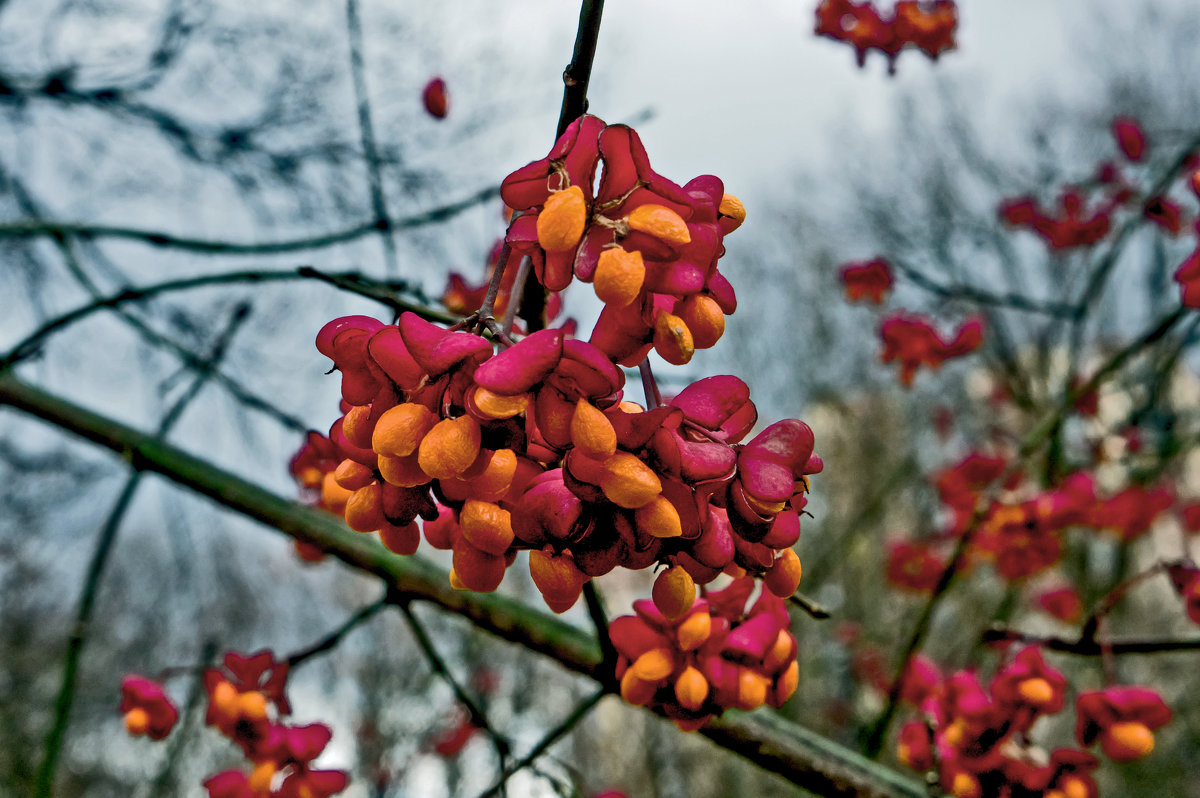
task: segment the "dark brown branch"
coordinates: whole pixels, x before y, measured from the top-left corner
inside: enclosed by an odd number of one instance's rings
[[[368,92],[365,79],[365,71],[362,50],[362,29],[357,0],[346,0],[347,29],[350,47],[350,63],[362,146],[367,168],[369,187],[369,197],[373,212],[380,223],[376,226],[380,236],[384,251],[387,274],[394,279],[400,273],[395,241],[393,237],[386,197],[383,187],[380,159],[377,150]]]
[[[572,58],[563,73],[564,93],[554,140],[560,138],[570,123],[587,112],[588,106],[587,95],[603,12],[604,0],[582,0]],[[533,332],[543,328],[546,298],[546,290],[536,278],[528,281],[524,291],[509,301],[520,301],[519,315],[525,322],[526,332]]]
[[[320,640],[306,647],[287,656],[284,660],[290,668],[294,668],[312,658],[333,650],[344,638],[348,634],[363,623],[369,620],[390,603],[389,596],[385,596],[376,601],[363,607],[352,615],[337,628]]]
[[[594,706],[609,693],[608,689],[601,688],[575,707],[571,713],[558,724],[544,735],[528,754],[508,767],[503,769],[497,781],[489,788],[480,794],[479,798],[488,798],[500,792],[512,776],[531,765],[551,746],[564,736],[572,731]]]
[[[138,241],[152,246],[213,254],[252,256],[291,253],[325,248],[349,242],[377,232],[383,226],[392,231],[415,228],[447,220],[469,209],[499,196],[499,187],[488,187],[456,202],[398,219],[376,218],[342,230],[320,235],[260,243],[240,242],[195,238],[146,229],[54,221],[16,222],[0,224],[0,238],[50,236],[74,236],[84,238],[110,238]]]
[[[19,361],[29,356],[41,342],[57,331],[101,310],[118,307],[130,302],[145,300],[161,294],[216,285],[244,284],[305,280],[314,280],[328,283],[342,290],[353,292],[391,307],[396,312],[410,310],[432,320],[447,321],[451,318],[446,314],[428,309],[399,299],[395,292],[408,290],[407,282],[391,283],[374,281],[358,272],[324,273],[309,267],[301,267],[294,270],[269,271],[243,270],[185,278],[129,289],[101,298],[47,321],[19,342],[4,358],[0,358],[0,371],[6,370]]]
[[[1002,627],[994,627],[983,632],[982,642],[986,644],[1015,642],[1039,646],[1058,653],[1086,656],[1101,656],[1107,653],[1115,655],[1137,654],[1142,655],[1200,650],[1200,639],[1182,639],[1160,638],[1104,640],[1084,637],[1074,640],[1059,637],[1028,634]]]

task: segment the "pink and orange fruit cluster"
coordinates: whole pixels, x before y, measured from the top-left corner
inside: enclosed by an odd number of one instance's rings
[[[822,0],[816,10],[815,34],[839,41],[845,41],[855,49],[859,67],[864,65],[868,51],[876,50],[884,54],[888,60],[889,72],[894,72],[896,59],[904,48],[916,48],[935,61],[944,52],[955,48],[954,38],[958,22],[956,3],[952,0],[898,0],[891,14],[884,13],[872,2],[855,2],[851,0]]]
[[[1046,571],[1061,562],[1065,551],[1065,534],[1074,527],[1111,533],[1125,544],[1146,534],[1156,519],[1175,506],[1175,493],[1164,487],[1133,485],[1107,496],[1098,496],[1092,475],[1080,471],[1063,478],[1057,486],[1040,490],[1014,473],[1006,482],[1004,499],[995,499],[982,508],[978,505],[986,488],[1005,474],[1007,464],[1003,458],[974,453],[938,474],[934,481],[942,503],[949,512],[949,524],[941,533],[921,542],[894,542],[889,553],[888,579],[894,586],[925,593],[936,584],[946,561],[936,549],[969,533],[968,564],[991,562],[998,574],[1008,581],[1024,580]]]
[[[680,186],[654,172],[637,133],[625,125],[608,125],[592,115],[573,121],[546,158],[530,163],[505,178],[500,195],[519,215],[509,228],[506,239],[515,252],[531,256],[538,279],[549,291],[561,291],[575,278],[592,285],[605,306],[590,339],[617,363],[631,367],[641,361],[652,347],[668,363],[687,364],[696,349],[711,348],[724,333],[725,317],[737,309],[733,288],[717,268],[725,235],[740,226],[746,212],[738,198],[725,193],[721,179],[706,174]]]
[[[551,610],[562,613],[576,603],[586,582],[617,568],[662,568],[653,587],[653,604],[664,619],[680,619],[692,610],[698,589],[725,573],[761,580],[776,599],[794,594],[802,572],[795,545],[810,475],[822,469],[810,427],[796,419],[778,421],[747,440],[759,417],[745,382],[731,375],[700,379],[663,404],[649,388],[649,409],[625,399],[623,366],[637,366],[653,350],[670,363],[683,364],[719,339],[736,304],[731,286],[716,268],[726,234],[741,224],[746,212],[715,176],[700,176],[681,187],[653,171],[635,131],[585,115],[570,125],[546,158],[529,164],[503,180],[502,197],[516,212],[494,266],[501,292],[514,290],[508,278],[517,256],[529,256],[538,281],[555,293],[577,279],[592,284],[605,306],[588,341],[575,339],[571,326],[539,330],[516,340],[440,326],[408,312],[391,325],[362,315],[335,319],[320,331],[316,345],[342,375],[343,413],[327,436],[313,436],[292,467],[302,483],[320,490],[320,505],[342,515],[353,530],[378,533],[386,547],[399,554],[415,553],[422,535],[431,546],[453,552],[452,585],[479,592],[496,590],[520,551],[528,551],[529,573]],[[470,288],[462,279],[450,297],[466,302]]]
[[[1127,762],[1147,756],[1154,748],[1154,731],[1170,722],[1171,712],[1157,693],[1146,688],[1122,686],[1081,693],[1075,701],[1077,748],[1058,748],[1048,755],[1030,742],[1030,733],[1037,720],[1063,711],[1068,683],[1062,674],[1047,664],[1036,647],[1027,647],[1000,669],[985,688],[974,671],[959,671],[944,678],[930,661],[918,657],[907,671],[902,697],[920,710],[927,720],[908,722],[900,732],[897,753],[902,764],[920,771],[937,770],[942,789],[956,798],[978,798],[985,795],[1044,796],[1048,798],[1096,798],[1099,789],[1091,774],[1100,761],[1085,750],[1098,743],[1103,754],[1114,761]]]
[[[251,655],[226,653],[223,668],[206,670],[203,683],[209,700],[205,721],[241,748],[248,761],[249,770],[233,769],[216,774],[204,782],[210,798],[326,798],[345,789],[348,777],[341,770],[316,770],[312,765],[331,739],[331,729],[320,723],[298,726],[289,724],[286,719],[292,711],[285,693],[288,664],[276,661],[270,651],[261,651]]]
[[[203,784],[211,798],[327,798],[346,789],[347,777],[343,771],[314,769],[313,765],[331,738],[330,729],[322,723],[294,726],[286,721],[292,711],[285,693],[288,663],[276,661],[268,650],[249,655],[227,652],[222,668],[206,670],[203,683],[209,699],[205,722],[240,747],[248,761],[249,770],[231,769],[211,776]],[[168,736],[180,715],[160,684],[140,676],[128,676],[123,680],[121,708],[129,733],[161,740]]]
[[[609,630],[619,656],[617,671],[622,695],[629,703],[657,708],[684,730],[697,730],[728,707],[750,711],[765,704],[778,708],[793,694],[798,684],[797,645],[788,628],[789,620],[784,600],[765,589],[748,609],[755,581],[743,576],[721,590],[707,592],[683,614],[674,618],[664,615],[651,601],[634,602],[635,614],[614,619]]]
[[[670,566],[659,578],[661,602],[691,604],[696,582],[707,583],[732,565],[766,578],[771,589],[790,596],[799,580],[799,562],[791,548],[798,540],[807,474],[821,469],[809,427],[796,419],[777,422],[747,443],[741,443],[758,418],[745,383],[733,376],[708,377],[687,387],[668,404],[649,411],[622,399],[623,375],[602,349],[552,329],[534,333],[497,354],[488,338],[442,328],[409,313],[393,326],[363,317],[337,319],[322,330],[317,346],[337,364],[350,410],[332,426],[329,438],[345,457],[324,479],[323,504],[341,510],[352,530],[379,533],[386,546],[400,554],[412,554],[420,544],[416,517],[425,519],[425,539],[436,548],[453,549],[455,586],[484,592],[496,589],[519,550],[530,550],[530,572],[552,610],[563,612],[575,603],[585,582],[618,566],[639,570],[660,563]]]
[[[127,731],[134,736],[146,735],[153,740],[164,740],[170,733],[179,719],[178,709],[165,692],[164,688],[156,681],[135,675],[130,675],[123,678],[121,686],[122,696],[120,708]]]

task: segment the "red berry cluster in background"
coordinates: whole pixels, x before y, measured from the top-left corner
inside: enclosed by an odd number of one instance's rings
[[[942,789],[956,798],[979,798],[986,795],[1058,798],[1095,798],[1099,791],[1091,773],[1101,762],[1086,750],[1098,743],[1103,754],[1114,761],[1127,762],[1147,756],[1154,747],[1154,731],[1170,722],[1172,713],[1155,691],[1141,687],[1119,686],[1079,694],[1075,702],[1076,721],[1075,738],[1079,748],[1058,748],[1048,753],[1030,740],[1038,719],[1055,715],[1064,710],[1068,685],[1065,676],[1045,662],[1037,647],[1025,647],[999,669],[985,688],[975,671],[965,670],[943,677],[935,665],[923,657],[914,659],[905,675],[902,696],[905,702],[920,710],[924,719],[910,721],[900,731],[897,752],[900,763],[919,771],[936,771]]]
[[[341,374],[343,413],[326,436],[313,433],[291,464],[297,480],[357,532],[378,532],[384,545],[401,556],[416,552],[422,535],[431,547],[452,551],[451,583],[458,589],[495,591],[520,551],[527,551],[530,576],[553,612],[564,612],[576,603],[586,582],[617,568],[660,568],[651,602],[664,624],[692,615],[697,589],[727,572],[751,588],[758,577],[767,587],[752,616],[768,609],[789,643],[786,661],[744,662],[778,697],[792,694],[795,648],[780,601],[796,592],[802,569],[795,551],[810,475],[822,469],[809,426],[794,418],[774,423],[747,441],[759,417],[744,381],[731,375],[702,378],[663,403],[651,376],[644,384],[646,407],[625,399],[623,366],[639,366],[653,351],[671,364],[683,364],[722,337],[726,316],[737,308],[733,289],[717,268],[725,236],[743,222],[745,209],[711,174],[679,185],[654,172],[635,131],[585,115],[570,125],[547,157],[521,168],[502,181],[502,199],[517,212],[490,262],[494,304],[449,329],[406,312],[392,325],[362,315],[336,319],[319,331],[317,346]],[[528,256],[536,279],[551,292],[565,290],[576,278],[592,285],[605,306],[587,342],[574,337],[573,323],[520,336],[494,321],[517,297],[513,275],[517,259]],[[713,696],[688,710],[696,722],[732,704],[728,674],[705,671]],[[447,293],[447,306],[461,313],[490,295],[455,276]],[[733,627],[734,642],[765,623],[744,617],[741,605],[715,628]],[[715,658],[723,632],[703,651]],[[549,318],[562,305],[551,295]]]
[[[1146,136],[1137,120],[1130,117],[1117,117],[1112,124],[1112,135],[1124,162],[1104,161],[1098,165],[1090,187],[1066,186],[1059,193],[1056,210],[1043,210],[1034,197],[1024,196],[1004,200],[999,207],[1000,218],[1008,226],[1032,231],[1041,238],[1052,251],[1063,252],[1092,246],[1106,239],[1112,233],[1114,218],[1121,209],[1133,210],[1172,237],[1179,236],[1191,220],[1178,201],[1169,197],[1170,185],[1152,195],[1142,191],[1128,179],[1125,170],[1135,170],[1147,160],[1149,149]],[[1194,156],[1188,158],[1180,174],[1191,175],[1199,164]],[[1196,191],[1195,180],[1191,188]]]
[[[999,626],[984,634],[985,642],[1027,641],[1079,654],[1101,654],[1111,664],[1113,643],[1106,630],[1109,614],[1133,586],[1165,573],[1188,618],[1200,624],[1200,569],[1188,554],[1186,535],[1200,528],[1200,503],[1176,495],[1189,489],[1165,470],[1137,467],[1145,442],[1135,415],[1115,428],[1101,410],[1104,393],[1082,367],[1075,362],[1061,380],[1059,444],[1070,453],[1044,471],[1022,461],[1029,438],[1008,427],[1026,411],[1009,390],[996,390],[988,401],[997,416],[984,430],[985,442],[928,480],[941,507],[921,534],[894,537],[887,546],[886,579],[891,587],[936,602],[956,577],[985,567],[1012,591],[1028,590],[1029,604],[1062,624],[1080,627],[1078,641],[1011,632]],[[934,774],[942,790],[959,798],[996,795],[1095,798],[1099,791],[1092,772],[1101,764],[1090,748],[1119,763],[1140,759],[1153,751],[1155,731],[1171,722],[1171,710],[1151,688],[1120,685],[1111,665],[1105,667],[1105,689],[1075,693],[1075,746],[1046,750],[1033,728],[1039,718],[1062,712],[1072,691],[1065,677],[1045,663],[1037,646],[1020,650],[987,683],[972,669],[945,676],[923,655],[908,659],[903,680],[890,680],[881,650],[866,643],[851,655],[854,670],[863,680],[889,695],[890,708],[901,698],[922,714],[902,728],[897,751],[902,764]],[[1148,226],[1168,240],[1200,225],[1185,193],[1200,199],[1200,158],[1184,150],[1171,162],[1155,151],[1137,119],[1119,116],[1110,127],[1118,157],[1100,164],[1093,179],[1061,189],[1054,210],[1045,210],[1032,195],[1002,201],[999,218],[1006,226],[1033,231],[1053,253],[1081,252],[1105,242],[1118,247],[1117,233]],[[983,325],[970,316],[949,339],[940,337],[933,320],[901,313],[883,317],[883,361],[900,363],[902,384],[909,387],[917,371],[978,349],[983,340]],[[1097,596],[1075,586],[1069,552],[1093,551],[1089,539],[1104,538],[1123,553],[1163,520],[1182,528],[1185,554],[1178,560],[1156,560],[1131,576],[1124,573]],[[912,267],[879,258],[843,264],[839,271],[847,301],[883,304],[902,281],[893,276],[921,278]],[[1196,249],[1175,272],[1183,307],[1200,307],[1200,251]],[[1141,641],[1153,651],[1156,640]]]
[[[839,41],[845,41],[855,49],[859,67],[864,65],[868,51],[877,50],[887,57],[889,73],[894,73],[896,60],[902,50],[909,48],[918,49],[935,61],[944,52],[955,48],[954,38],[958,23],[956,3],[952,0],[897,0],[890,15],[882,11],[870,0],[859,2],[852,0],[822,0],[816,10],[816,34]]]
[[[289,667],[286,661],[276,661],[270,650],[247,655],[228,651],[221,667],[205,670],[204,686],[209,700],[205,720],[244,752],[249,769],[231,769],[211,776],[203,782],[210,798],[327,798],[346,789],[347,777],[343,771],[314,769],[313,764],[331,739],[330,727],[319,723],[297,726],[286,721],[292,711],[285,692]],[[180,714],[159,683],[139,676],[127,676],[123,682],[121,709],[130,734],[146,734],[156,741],[168,737]]]

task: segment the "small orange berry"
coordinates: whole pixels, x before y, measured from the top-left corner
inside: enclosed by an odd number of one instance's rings
[[[432,479],[446,479],[457,477],[473,463],[479,454],[481,434],[479,424],[469,416],[465,415],[452,419],[443,419],[433,426],[421,442],[418,451],[418,461],[422,470]]]
[[[642,653],[633,663],[630,668],[640,680],[649,682],[660,683],[669,677],[674,669],[674,661],[671,652],[664,648],[656,648]]]
[[[1115,761],[1128,762],[1143,758],[1153,751],[1155,744],[1153,732],[1144,724],[1134,721],[1114,723],[1102,735],[1100,740],[1102,748],[1107,756]]]
[[[708,349],[715,345],[723,335],[725,328],[725,315],[715,300],[706,295],[696,294],[689,297],[678,306],[678,314],[691,332],[695,349]]]
[[[652,590],[652,599],[658,610],[666,617],[671,620],[681,617],[694,605],[696,593],[696,587],[692,576],[681,566],[676,565],[661,572],[655,580]]]
[[[646,233],[666,242],[676,244],[688,244],[691,240],[687,224],[679,214],[667,207],[655,204],[643,204],[634,209],[627,218],[630,228]]]
[[[694,340],[688,325],[678,316],[668,313],[660,313],[655,322],[653,344],[656,352],[666,361],[674,365],[683,365],[690,362],[695,350]]]
[[[529,404],[530,398],[528,394],[521,394],[514,396],[502,396],[494,393],[480,386],[475,386],[471,392],[469,400],[478,414],[487,418],[496,419],[511,418],[525,411]]]
[[[747,213],[744,205],[739,198],[734,195],[726,193],[723,196],[718,208],[718,211],[720,215],[730,218],[734,223],[730,231],[740,226],[745,220]]]
[[[516,537],[511,525],[511,516],[510,512],[493,503],[476,500],[467,500],[460,513],[459,522],[463,537],[473,546],[481,551],[494,555],[503,555]]]
[[[414,403],[403,403],[388,410],[381,415],[376,425],[370,441],[371,448],[379,454],[400,457],[409,455],[416,451],[426,434],[434,427],[438,420],[435,414],[422,405]]]
[[[793,595],[797,589],[801,580],[802,570],[801,561],[793,549],[788,548],[783,550],[766,574],[764,584],[770,592],[781,598],[787,598]]]
[[[334,472],[327,472],[322,479],[321,505],[335,512],[341,512],[352,492],[337,483]]]
[[[704,703],[708,696],[710,687],[708,681],[698,669],[692,666],[688,666],[675,681],[674,690],[680,705],[692,711],[698,710]]]
[[[371,468],[355,461],[347,459],[342,461],[334,471],[334,479],[340,486],[348,490],[354,491],[366,486],[374,479],[374,474]]]
[[[697,649],[707,640],[711,633],[712,621],[710,614],[705,611],[698,611],[682,622],[676,630],[676,634],[680,644],[680,648],[684,651],[689,651]]]
[[[640,293],[643,285],[646,269],[641,252],[635,250],[630,252],[618,247],[610,247],[602,251],[599,257],[593,279],[594,290],[598,298],[605,303],[618,307],[625,307],[634,301]]]
[[[617,439],[615,429],[605,414],[585,399],[580,398],[575,406],[570,425],[571,439],[574,446],[589,457],[600,459],[606,458],[616,453]]]
[[[372,483],[354,492],[347,501],[344,512],[347,525],[352,529],[358,532],[370,532],[378,530],[386,521],[383,513],[382,498],[382,490],[378,481]]]
[[[661,482],[653,470],[634,455],[626,452],[617,452],[603,461],[599,484],[606,497],[615,504],[626,509],[637,509],[649,503],[662,492]]]
[[[640,530],[655,537],[664,538],[678,537],[682,535],[681,519],[678,512],[673,504],[660,494],[647,504],[637,509],[634,515],[636,524]]]
[[[342,431],[349,443],[359,448],[370,449],[373,432],[373,426],[370,420],[370,406],[358,405],[350,408],[343,418]]]
[[[536,219],[536,226],[538,241],[541,247],[548,252],[567,250],[576,246],[582,237],[587,222],[587,206],[581,187],[574,185],[550,195]]]
[[[1036,677],[1023,680],[1017,685],[1017,693],[1025,701],[1036,706],[1048,703],[1054,698],[1054,691],[1052,686],[1045,678]]]
[[[127,731],[132,735],[139,736],[147,733],[150,725],[150,717],[148,711],[140,707],[135,707],[124,714],[124,721]]]

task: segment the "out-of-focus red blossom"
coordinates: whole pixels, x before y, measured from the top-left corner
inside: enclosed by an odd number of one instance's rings
[[[596,794],[591,798],[627,798],[626,793],[618,790],[609,790]]]
[[[232,684],[241,692],[256,690],[260,692],[284,714],[290,714],[291,708],[285,693],[286,683],[290,668],[287,660],[276,660],[270,649],[265,649],[246,655],[232,651],[225,654],[223,664]]]
[[[245,772],[238,770],[228,770],[215,774],[202,783],[211,798],[259,798],[263,793],[251,786],[250,777]]]
[[[1170,198],[1160,195],[1147,200],[1142,209],[1143,216],[1158,226],[1172,236],[1178,236],[1182,230],[1184,225],[1183,210],[1181,205]]]
[[[1116,164],[1111,161],[1102,161],[1097,167],[1095,180],[1099,183],[1108,185],[1121,182],[1122,178],[1119,170]]]
[[[936,370],[947,360],[969,354],[981,346],[983,338],[983,323],[981,318],[971,318],[959,326],[952,340],[944,340],[931,323],[923,317],[899,313],[885,319],[881,324],[880,336],[885,348],[880,356],[883,363],[898,361],[901,366],[900,382],[907,388],[911,385],[917,370],[923,365]]]
[[[1190,619],[1195,623],[1200,624],[1200,568],[1189,562],[1174,563],[1168,567],[1168,574],[1176,590],[1184,601],[1186,611]]]
[[[951,526],[951,532],[956,535],[964,532],[974,516],[975,508],[982,491],[1003,474],[1007,464],[1005,458],[989,456],[979,452],[971,452],[957,463],[944,469],[935,476],[934,480],[941,502],[953,511],[954,517]],[[1021,477],[1015,473],[1008,481],[1006,488],[1014,487]]]
[[[1074,749],[1057,749],[1051,753],[1047,763],[1039,767],[1030,762],[1011,762],[1006,771],[1007,781],[1021,786],[1034,795],[1041,795],[1047,798],[1097,798],[1099,791],[1098,786],[1090,774],[1100,763],[1097,758],[1085,752]]]
[[[981,798],[985,795],[1060,798],[1096,798],[1096,786],[1090,775],[1099,762],[1087,752],[1058,748],[1049,757],[1029,739],[1028,731],[1039,717],[1062,711],[1067,683],[1062,675],[1045,663],[1036,647],[1019,651],[1013,661],[1000,669],[985,689],[973,671],[958,671],[940,679],[934,666],[928,662],[925,680],[925,696],[918,707],[927,721],[909,721],[900,730],[896,756],[903,765],[921,771],[936,770],[943,791],[958,798]]]
[[[442,730],[433,740],[433,749],[439,756],[448,757],[457,755],[475,735],[480,730],[465,712],[460,712],[455,723]]]
[[[1082,600],[1075,588],[1069,585],[1045,590],[1036,595],[1035,601],[1038,607],[1050,615],[1068,624],[1076,624],[1082,619],[1084,608]]]
[[[1000,669],[992,681],[990,688],[993,699],[1001,710],[1011,713],[1011,723],[1020,731],[1028,730],[1036,719],[1043,714],[1055,714],[1063,708],[1067,681],[1063,674],[1046,664],[1038,648],[1031,646],[1021,650],[1011,663]]]
[[[1159,515],[1171,508],[1175,501],[1174,492],[1167,486],[1151,488],[1134,485],[1107,499],[1094,504],[1091,513],[1091,522],[1096,528],[1114,532],[1124,542],[1129,542],[1146,533]]]
[[[1099,393],[1098,389],[1094,388],[1078,395],[1073,404],[1074,409],[1081,415],[1087,417],[1094,417],[1098,413],[1099,405]],[[1072,392],[1081,388],[1087,383],[1085,379],[1077,376],[1071,380],[1071,386]]]
[[[162,685],[155,681],[136,675],[127,675],[122,681],[120,711],[124,716],[125,725],[131,735],[145,735],[154,740],[161,740],[168,736],[179,717],[178,709],[166,694]]]
[[[938,438],[943,442],[948,441],[953,433],[955,424],[954,412],[948,407],[944,405],[937,405],[931,411],[931,421]]]
[[[1063,549],[1060,534],[1068,527],[1088,523],[1095,501],[1094,481],[1090,474],[1078,471],[1064,479],[1058,487],[1042,491],[1035,497],[1017,504],[994,503],[980,523],[978,531],[972,542],[972,554],[981,554],[993,560],[1000,575],[1010,580],[1028,578],[1056,564],[1061,557]]]
[[[1185,530],[1190,533],[1194,534],[1200,531],[1200,501],[1192,501],[1182,506],[1179,511]]]
[[[448,112],[448,93],[446,83],[441,77],[435,77],[428,82],[424,88],[422,94],[423,105],[428,114],[437,119],[444,119]]]
[[[890,686],[889,657],[882,647],[871,643],[867,643],[859,646],[853,650],[850,662],[850,671],[856,683],[869,686],[881,692],[887,692]]]
[[[902,541],[889,543],[888,552],[887,579],[889,583],[899,588],[918,593],[930,592],[936,585],[946,567],[946,561],[932,550],[931,545]]]
[[[847,300],[851,302],[867,300],[879,305],[883,302],[885,294],[892,288],[894,282],[889,263],[881,256],[868,261],[846,263],[840,269],[840,277],[843,284]]]
[[[1181,294],[1181,302],[1185,307],[1200,308],[1200,247],[1191,253],[1176,270],[1173,276],[1175,281],[1180,284]]]
[[[887,56],[889,73],[894,73],[896,56],[906,47],[915,47],[935,61],[942,52],[955,48],[954,36],[957,26],[957,7],[953,0],[918,1],[914,0],[898,0],[890,17],[877,10],[873,2],[854,2],[850,0],[822,0],[816,10],[815,34],[850,44],[856,50],[856,59],[860,67],[865,64],[866,53],[873,48]]]
[[[1138,162],[1144,157],[1146,142],[1145,135],[1138,120],[1132,117],[1121,116],[1114,119],[1112,123],[1112,133],[1118,147],[1127,159],[1133,162]]]
[[[1052,215],[1042,210],[1032,197],[1025,196],[1003,201],[999,208],[999,215],[1005,224],[1018,228],[1028,228],[1042,238],[1052,250],[1063,250],[1092,245],[1104,238],[1111,231],[1111,214],[1125,199],[1124,195],[1117,195],[1109,198],[1099,205],[1095,211],[1089,212],[1082,194],[1077,189],[1067,189],[1060,195],[1058,212]]]
[[[1149,688],[1130,686],[1119,686],[1080,694],[1076,702],[1077,721],[1076,738],[1081,746],[1089,747],[1099,741],[1104,752],[1109,758],[1123,762],[1137,760],[1149,754],[1154,748],[1153,731],[1171,722],[1172,712],[1157,692]]]
[[[933,696],[938,688],[943,678],[941,671],[932,659],[922,654],[917,654],[909,662],[905,670],[899,695],[901,700],[914,707],[920,707],[925,701]]]

